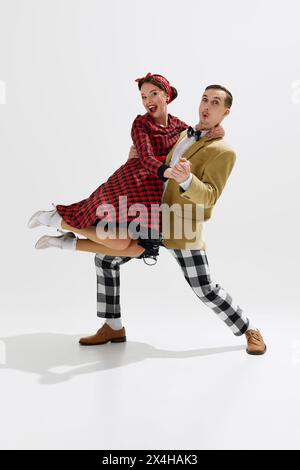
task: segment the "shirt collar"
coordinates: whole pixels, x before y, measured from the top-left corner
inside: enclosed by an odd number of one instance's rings
[[[201,133],[201,138],[205,136],[209,131],[210,130],[202,130]],[[194,127],[194,130],[198,130],[198,129],[197,125],[198,127],[197,123]]]

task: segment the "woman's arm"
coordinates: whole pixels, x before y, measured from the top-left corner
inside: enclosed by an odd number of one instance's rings
[[[165,181],[164,173],[170,166],[162,163],[156,159],[154,155],[152,146],[149,135],[143,125],[141,118],[138,116],[135,120],[132,126],[131,135],[135,148],[143,166],[152,174]]]
[[[138,158],[138,154],[134,145],[133,144],[130,148],[129,154],[128,156],[128,160],[132,158]]]

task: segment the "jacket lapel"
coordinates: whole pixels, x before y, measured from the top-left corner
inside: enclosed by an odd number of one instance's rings
[[[200,139],[192,145],[191,146],[182,156],[188,160],[189,159],[197,152],[202,148],[204,147],[210,142],[216,139],[212,139],[206,138],[204,135],[204,137]]]
[[[192,145],[191,146],[182,156],[188,160],[189,159],[197,152],[202,148],[206,146],[207,144],[213,140],[219,140],[217,139],[212,139],[206,138],[204,135],[204,137],[200,139]],[[186,136],[187,132],[187,130],[186,130],[181,133],[180,137],[169,153],[166,159],[166,164],[168,164],[171,160],[174,152],[177,146],[182,139]]]

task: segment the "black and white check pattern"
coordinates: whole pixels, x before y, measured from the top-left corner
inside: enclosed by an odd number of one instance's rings
[[[247,329],[249,324],[249,320],[243,313],[242,309],[234,303],[232,297],[218,284],[214,283],[211,279],[207,256],[205,250],[177,250],[169,249],[182,269],[185,278],[199,299],[208,307],[230,328],[234,335],[239,336],[243,334]],[[127,257],[115,257],[99,254],[95,254],[95,260],[97,279],[97,316],[107,318],[117,318],[121,316],[120,301],[120,265],[125,263],[135,258]]]
[[[98,254],[95,254],[95,261],[97,280],[97,316],[107,318],[117,318],[121,316],[120,301],[120,265],[134,259],[130,257],[116,257]]]
[[[234,303],[232,297],[218,284],[214,283],[211,279],[207,256],[205,250],[176,250],[168,249],[175,258],[182,270],[185,278],[197,296],[207,307],[211,308],[226,325],[230,328],[234,335],[239,336],[243,334],[247,329],[249,324],[249,320],[243,313],[242,309]]]

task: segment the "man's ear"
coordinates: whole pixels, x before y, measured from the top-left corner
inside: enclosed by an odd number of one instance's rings
[[[230,110],[231,109],[227,108],[224,114],[224,118],[230,114]]]

